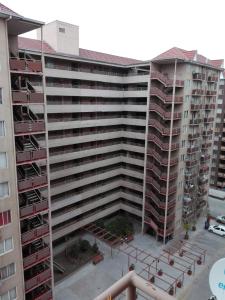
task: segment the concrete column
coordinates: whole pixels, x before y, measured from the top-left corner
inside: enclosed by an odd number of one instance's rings
[[[127,287],[126,294],[126,300],[136,300],[136,287],[132,285],[130,285]]]

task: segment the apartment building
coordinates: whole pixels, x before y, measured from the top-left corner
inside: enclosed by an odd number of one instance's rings
[[[220,77],[219,86],[219,94],[217,100],[217,106],[215,126],[214,142],[213,155],[211,170],[211,180],[210,184],[214,187],[220,189],[224,189],[225,187],[225,126],[225,89],[225,73],[223,72],[222,72]]]
[[[150,61],[141,61],[87,50],[79,47],[79,26],[57,21],[47,24],[25,18],[0,5],[0,37],[4,42],[1,52],[0,85],[0,137],[1,141],[0,164],[0,254],[0,266],[7,269],[10,276],[2,277],[6,270],[0,270],[0,297],[8,299],[52,299],[52,243],[58,243],[84,226],[101,218],[124,211],[139,219],[144,231],[165,242],[182,228],[182,222],[192,222],[200,215],[207,202],[209,167],[211,158],[215,108],[217,100],[219,75],[223,65],[223,60],[210,60],[194,51],[172,48]],[[33,29],[38,29],[37,40],[17,36]]]

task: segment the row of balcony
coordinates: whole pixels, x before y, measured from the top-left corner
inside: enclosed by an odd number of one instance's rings
[[[44,120],[25,120],[23,121],[15,121],[14,124],[14,130],[16,135],[20,135],[36,133],[41,133],[45,132],[45,124]]]
[[[30,291],[39,285],[40,285],[50,280],[51,276],[51,271],[50,267],[47,267],[47,265],[43,265],[45,266],[41,272],[35,275],[28,279],[25,279],[25,291],[26,293]]]
[[[158,192],[159,193],[163,195],[166,195],[167,193],[167,188],[160,185],[156,180],[151,177],[146,176],[146,181],[147,183],[152,185]],[[171,185],[170,183],[170,187],[168,189],[168,193],[169,195],[172,194],[176,193],[177,188],[176,185]]]
[[[14,58],[10,58],[9,61],[10,69],[11,71],[28,72],[38,73],[42,72],[42,62],[39,60],[26,59]]]
[[[38,226],[38,227],[30,229],[31,230],[26,231],[21,234],[21,239],[22,245],[25,245],[34,241],[40,238],[49,234],[49,225],[47,223],[43,223]]]
[[[182,115],[182,113],[180,112],[175,112],[174,111],[173,116],[171,111],[167,111],[161,106],[155,103],[150,103],[149,110],[155,112],[160,115],[160,117],[166,120],[171,120],[173,117],[173,120],[177,120],[181,119]]]
[[[173,81],[174,80],[170,79],[161,73],[157,71],[153,71],[152,73],[151,71],[151,80],[157,80],[161,82],[164,86],[168,87],[172,87],[173,85]],[[184,81],[182,80],[176,80],[175,83],[176,87],[184,87]]]
[[[207,75],[203,73],[199,73],[195,72],[197,73],[193,73],[193,80],[200,81],[206,80],[206,78],[208,82],[216,82],[218,81],[218,77],[214,75],[208,75],[207,77]]]
[[[42,249],[39,249],[33,253],[24,257],[23,259],[23,263],[24,269],[25,269],[29,268],[38,263],[39,263],[44,260],[48,259],[50,256],[50,250],[49,246],[45,245]]]
[[[44,95],[45,94],[36,92],[22,91],[12,91],[12,103],[15,104],[40,104],[44,103]]]
[[[169,164],[169,162],[168,158],[166,158],[159,154],[156,150],[152,149],[148,149],[148,150],[147,154],[152,156],[153,157],[157,160],[159,164],[166,166]],[[178,164],[178,159],[177,157],[175,158],[171,158],[170,160],[170,166],[174,166],[174,165]]]
[[[191,146],[187,148],[187,153],[190,154],[191,154],[195,153],[199,151],[199,147],[195,146]]]
[[[149,211],[157,220],[157,221],[163,223],[164,225],[165,219],[165,215],[160,215],[158,212],[150,203],[146,202],[145,205],[145,210]],[[174,211],[170,211],[172,212],[168,213],[167,218],[167,222],[169,222],[173,220],[174,220],[175,216],[175,212]]]
[[[210,142],[206,142],[202,144],[202,149],[207,149],[211,147],[212,143]]]
[[[207,110],[211,110],[215,109],[216,105],[214,104],[191,104],[190,110],[193,111],[199,111],[201,109]]]
[[[170,143],[163,143],[161,139],[156,136],[152,134],[149,134],[148,137],[148,141],[153,142],[163,151],[174,151],[178,149],[179,149],[179,143],[177,142],[172,142],[171,144],[171,148],[169,144]]]
[[[160,89],[156,87],[151,87],[150,91],[150,95],[152,96],[156,96],[157,97],[165,104],[169,104],[173,102],[174,101],[175,104],[179,104],[183,103],[183,97],[181,96],[175,96],[174,99],[173,101],[173,96],[172,95],[168,95],[166,94]]]
[[[163,135],[168,135],[169,137],[170,133],[170,127],[166,127],[166,124],[163,124],[157,120],[150,119],[149,124],[149,126],[151,126],[155,128]],[[180,128],[173,128],[172,131],[172,135],[179,135],[180,133]],[[171,124],[167,125],[170,126],[170,125]]]
[[[147,163],[146,169],[150,170],[161,180],[167,180],[167,172],[165,172],[165,169],[163,170],[159,168],[152,163]],[[176,172],[170,172],[169,176],[169,180],[173,180],[177,178],[178,173]]]
[[[28,204],[25,205],[20,207],[20,218],[22,219],[27,217],[32,216],[36,214],[44,211],[48,209],[48,200],[45,198],[43,198],[39,201],[34,203]]]
[[[16,160],[17,164],[19,164],[26,163],[43,159],[46,159],[47,157],[47,152],[45,148],[38,148],[36,149],[20,151],[17,150],[16,153]]]
[[[193,167],[197,165],[198,164],[198,160],[194,159],[193,160],[189,159],[188,159],[184,162],[186,162],[186,167],[189,167],[187,168],[192,167]]]
[[[155,205],[161,209],[165,209],[166,207],[166,198],[164,201],[156,196],[154,192],[150,190],[146,190],[146,196],[148,200],[149,201],[153,201]],[[174,198],[170,199],[169,197],[167,204],[167,207],[168,209],[174,207],[175,207],[176,203],[176,199]]]

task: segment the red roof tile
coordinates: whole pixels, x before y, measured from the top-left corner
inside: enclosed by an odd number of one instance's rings
[[[30,39],[31,38],[18,37],[18,43],[19,49],[38,51],[41,51],[41,42],[40,40]],[[44,42],[43,43],[43,51],[46,53],[55,53],[54,49],[52,48],[51,47],[48,43]]]
[[[4,14],[16,16],[20,17],[20,15],[15,12],[4,5],[0,3],[0,13],[4,13]]]

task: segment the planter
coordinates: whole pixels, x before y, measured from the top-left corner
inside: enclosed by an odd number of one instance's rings
[[[169,291],[169,295],[174,295],[174,288],[172,286]]]
[[[174,260],[172,260],[174,259],[170,260],[169,264],[172,266],[174,265]]]
[[[189,269],[187,272],[187,273],[189,276],[192,275],[192,270]]]
[[[194,224],[192,227],[192,231],[196,231],[196,226]]]
[[[201,259],[198,259],[197,262],[198,265],[201,265],[202,263]]]
[[[179,288],[183,287],[182,286],[182,282],[180,281],[178,281],[176,286]]]
[[[184,253],[183,249],[179,254],[180,257],[183,257]]]
[[[97,264],[104,259],[104,256],[101,254],[97,254],[97,255],[93,257],[92,263],[95,265]]]
[[[153,283],[155,282],[155,277],[153,275],[150,279],[150,282]]]
[[[163,271],[161,269],[158,271],[158,275],[161,276],[163,275]]]
[[[135,268],[134,264],[131,264],[129,267],[129,271],[133,271]]]

